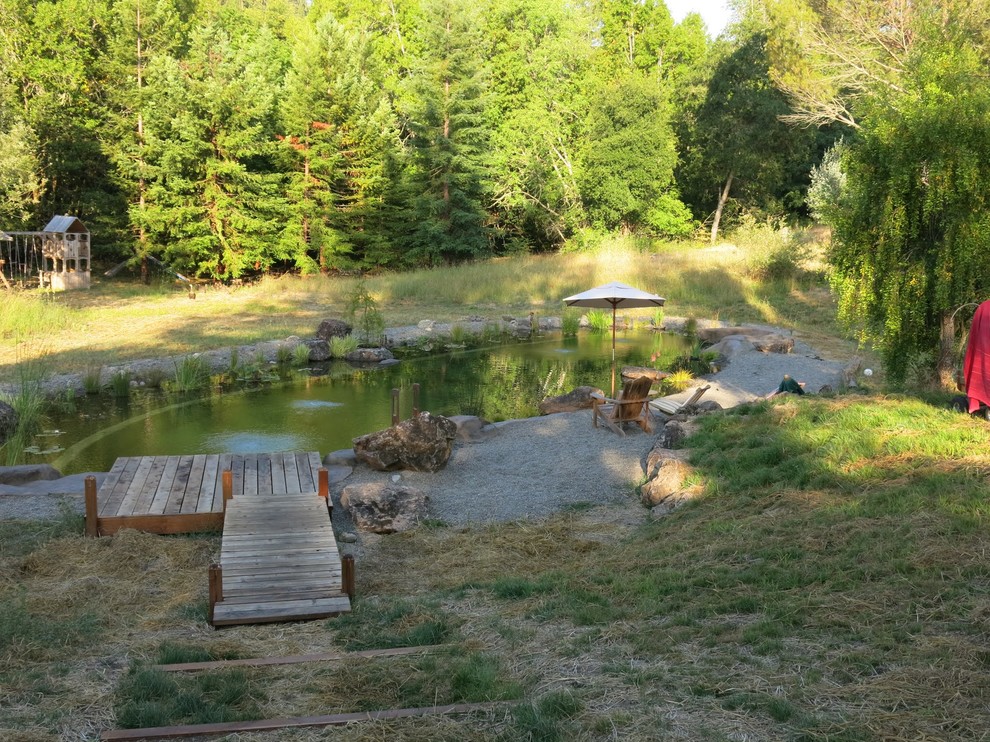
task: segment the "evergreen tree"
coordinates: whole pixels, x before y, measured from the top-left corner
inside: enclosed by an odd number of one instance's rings
[[[114,8],[108,52],[104,65],[109,83],[107,99],[107,123],[101,131],[103,149],[115,166],[112,177],[129,204],[130,250],[141,262],[142,276],[148,281],[147,258],[153,250],[144,227],[148,173],[146,161],[145,120],[149,101],[146,89],[146,70],[151,60],[159,56],[183,54],[188,38],[189,26],[194,8],[194,0],[120,0]]]
[[[94,230],[108,236],[121,227],[125,212],[120,196],[109,177],[110,165],[100,147],[99,134],[106,120],[102,103],[106,88],[100,64],[105,51],[109,11],[108,3],[97,0],[69,0],[33,2],[26,0],[6,0],[4,18],[13,22],[4,31],[7,72],[16,102],[25,142],[33,135],[37,143],[37,162],[42,174],[35,212],[45,222],[53,213],[69,213],[80,217]]]
[[[385,213],[399,141],[390,101],[384,92],[367,34],[345,28],[331,15],[325,16],[319,23],[300,32],[282,108],[287,135],[286,140],[297,168],[291,179],[290,192],[293,201],[291,229],[310,254],[303,268],[339,268],[354,265],[387,264],[392,258],[386,237]]]
[[[297,262],[292,243],[283,240],[282,221],[287,211],[277,134],[277,101],[283,81],[286,50],[269,29],[253,27],[228,10],[208,19],[193,32],[188,55],[181,60],[168,56],[153,60],[148,70],[149,106],[145,132],[149,176],[144,228],[174,266],[201,275],[225,279],[268,268],[287,259]]]
[[[396,241],[404,248],[403,261],[410,265],[433,265],[448,261],[483,256],[489,249],[484,207],[490,187],[485,170],[490,131],[485,120],[485,85],[481,58],[480,20],[467,0],[427,0],[423,9],[422,25],[418,31],[422,53],[414,62],[403,103],[410,151],[410,163],[406,185],[410,205],[402,224],[397,225]]]
[[[593,224],[602,229],[618,229],[629,232],[652,223],[676,234],[689,228],[689,216],[672,190],[676,151],[667,106],[655,83],[642,73],[634,71],[603,87],[595,98],[587,120],[579,180],[583,199]]]

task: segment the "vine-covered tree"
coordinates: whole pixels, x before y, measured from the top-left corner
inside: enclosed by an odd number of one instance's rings
[[[903,379],[911,363],[929,355],[946,385],[954,385],[953,359],[954,318],[960,305],[985,299],[990,292],[990,201],[985,183],[990,180],[990,53],[978,42],[983,31],[940,11],[919,27],[928,39],[919,43],[905,66],[898,94],[878,95],[856,109],[861,128],[849,144],[844,162],[847,179],[841,207],[837,212],[834,247],[831,254],[841,318],[860,330],[862,339],[874,341],[882,353],[887,371],[894,380]]]
[[[592,21],[579,7],[570,10],[538,0],[500,0],[491,4],[484,36],[490,74],[491,105],[488,110],[494,131],[490,151],[494,185],[492,216],[494,238],[502,251],[542,249],[561,244],[586,220],[575,173],[583,111],[588,107],[583,82],[588,73],[592,50],[585,42]]]
[[[990,9],[985,4],[956,0],[891,3],[884,0],[837,0],[826,5],[802,0],[765,0],[774,77],[796,105],[796,119],[805,122],[842,122],[852,129],[844,156],[845,191],[836,214],[834,248],[830,257],[840,298],[840,316],[880,348],[892,379],[904,378],[909,364],[930,356],[944,385],[953,385],[954,322],[959,305],[985,298],[990,282],[986,252],[983,183],[988,172],[986,71],[990,53],[986,30],[990,25]]]

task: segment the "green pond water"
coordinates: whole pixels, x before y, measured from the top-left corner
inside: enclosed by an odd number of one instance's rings
[[[300,450],[327,452],[351,447],[355,437],[388,427],[391,422],[391,389],[398,388],[400,418],[409,418],[413,404],[412,384],[420,384],[419,409],[442,415],[474,414],[493,422],[536,415],[538,402],[546,396],[560,394],[584,384],[610,390],[611,378],[611,334],[583,333],[575,338],[551,337],[469,351],[455,351],[405,360],[390,367],[361,370],[339,362],[315,372],[294,372],[291,380],[233,391],[214,390],[198,395],[139,390],[124,401],[100,397],[83,399],[73,412],[52,413],[46,436],[35,442],[42,450],[58,447],[64,450],[30,457],[32,461],[49,461],[65,474],[109,470],[117,457],[209,453],[255,453]],[[651,365],[651,354],[660,351],[659,368],[664,368],[688,346],[682,336],[631,330],[616,337],[616,365]]]

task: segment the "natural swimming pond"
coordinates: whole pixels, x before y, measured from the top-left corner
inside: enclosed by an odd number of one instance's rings
[[[351,447],[355,437],[388,427],[391,422],[391,389],[399,389],[401,418],[411,416],[413,384],[420,384],[419,409],[442,415],[473,414],[493,422],[536,415],[538,401],[585,384],[610,389],[611,335],[606,333],[583,333],[576,337],[552,336],[476,350],[453,351],[410,359],[386,368],[356,369],[340,361],[314,372],[294,372],[292,380],[233,391],[214,390],[199,394],[140,391],[123,400],[95,397],[79,401],[74,411],[54,413],[49,427],[60,432],[43,440],[65,450],[31,459],[49,461],[66,474],[88,471],[108,471],[117,457],[209,453],[252,453],[299,450],[331,451]],[[663,369],[688,347],[685,338],[672,334],[632,330],[616,337],[616,365],[650,366],[652,353],[661,353],[656,365]]]

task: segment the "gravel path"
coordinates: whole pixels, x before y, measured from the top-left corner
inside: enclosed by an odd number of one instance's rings
[[[490,427],[484,441],[457,444],[446,467],[438,473],[380,473],[359,465],[343,482],[334,482],[333,495],[338,499],[342,487],[353,483],[384,481],[398,475],[404,483],[424,490],[430,498],[430,516],[454,525],[544,517],[569,506],[590,503],[600,505],[633,499],[635,487],[644,480],[644,459],[656,439],[633,425],[624,438],[592,424],[589,410],[501,423]],[[841,388],[843,363],[821,359],[809,346],[796,341],[793,353],[779,354],[749,350],[735,354],[720,372],[698,380],[711,386],[701,401],[713,400],[726,408],[760,397],[775,389],[784,373],[806,383],[806,390],[814,393],[826,384],[837,390]],[[82,513],[82,488],[70,478],[32,484],[32,489],[0,486],[0,519],[36,519],[57,517],[66,506]],[[349,527],[341,507],[333,513],[343,529]],[[690,396],[690,389],[674,398]]]

